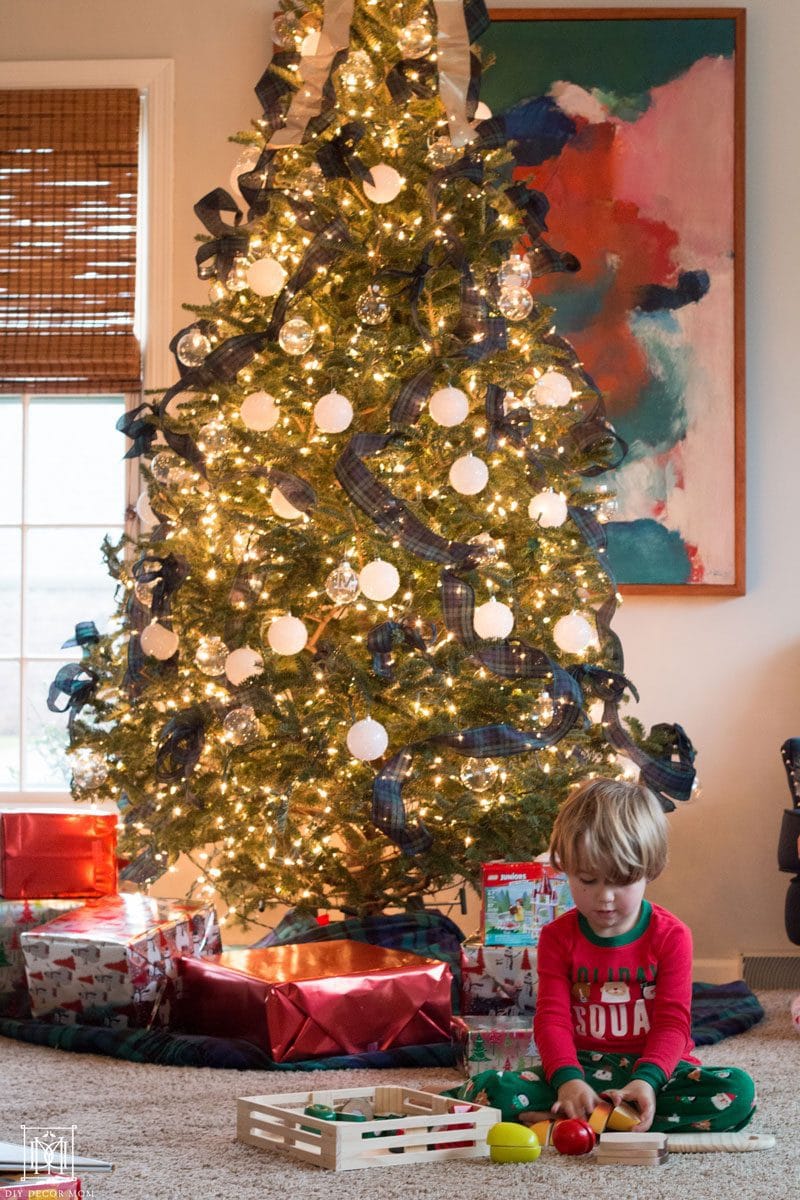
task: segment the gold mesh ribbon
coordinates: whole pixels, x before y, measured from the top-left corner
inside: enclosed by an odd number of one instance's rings
[[[354,0],[327,0],[324,9],[323,24],[316,52],[301,58],[301,85],[291,101],[284,126],[275,131],[267,147],[273,149],[301,145],[308,123],[321,112],[323,89],[330,74],[332,62],[337,52],[348,46],[354,5]]]
[[[437,41],[439,86],[440,97],[445,108],[452,144],[457,147],[464,146],[476,136],[467,118],[467,93],[470,80],[470,46],[463,0],[434,0],[438,31]]]

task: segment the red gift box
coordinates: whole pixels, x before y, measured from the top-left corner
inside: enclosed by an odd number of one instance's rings
[[[347,939],[228,951],[203,960],[187,956],[178,963],[183,983],[184,1029],[189,1033],[243,1039],[256,1044],[278,1062],[450,1041],[451,1003],[451,973],[446,963]]]
[[[50,1175],[39,1175],[15,1179],[7,1178],[0,1172],[0,1200],[81,1200],[83,1194],[80,1180],[76,1178]]]
[[[0,814],[0,896],[9,899],[94,898],[113,894],[117,886],[116,845],[117,815],[104,813],[7,812]]]

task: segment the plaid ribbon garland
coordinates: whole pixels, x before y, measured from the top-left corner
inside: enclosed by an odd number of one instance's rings
[[[431,368],[427,368],[407,379],[403,382],[391,410],[390,421],[393,425],[410,425],[415,424],[421,413],[424,402],[430,392],[434,379],[434,373]]]
[[[425,285],[428,274],[434,269],[430,259],[435,243],[431,240],[424,246],[419,260],[416,266],[409,270],[405,270],[394,268],[387,268],[380,272],[377,277],[378,281],[396,278],[408,280],[394,295],[398,297],[404,295],[408,296],[411,319],[421,339],[426,340],[431,334],[422,326],[419,316],[419,304]]]
[[[324,226],[316,235],[307,249],[294,274],[289,278],[276,299],[266,335],[267,339],[275,339],[284,322],[288,308],[299,292],[303,290],[316,276],[319,271],[326,268],[341,252],[345,244],[350,242],[351,238],[347,225],[340,217],[336,217]]]
[[[284,123],[286,103],[287,98],[296,91],[299,85],[297,78],[291,79],[288,73],[299,64],[301,56],[298,51],[278,51],[273,56],[256,85],[254,90],[262,109],[263,118],[273,127],[279,126]],[[287,72],[286,76],[279,74],[280,71]]]
[[[249,242],[249,231],[240,225],[242,214],[236,202],[224,188],[217,188],[202,197],[194,206],[194,212],[212,237],[211,241],[200,246],[195,254],[198,277],[204,280],[215,276],[223,282],[232,268],[236,257],[247,253]],[[234,225],[227,224],[222,218],[222,212],[234,212]]]
[[[689,800],[696,772],[693,766],[695,750],[688,736],[680,725],[661,724],[653,727],[650,734],[668,736],[671,746],[671,754],[661,758],[655,758],[635,743],[619,721],[619,703],[608,699],[604,704],[603,725],[606,738],[617,750],[632,760],[640,769],[641,775],[645,782],[658,797],[664,812],[672,812],[676,807],[672,800]]]
[[[585,477],[593,477],[619,467],[628,453],[628,445],[616,432],[606,417],[602,398],[598,395],[597,401],[589,412],[579,421],[575,423],[566,435],[565,441],[579,454],[596,455],[602,460],[579,469],[579,473]]]
[[[485,395],[485,411],[488,425],[487,450],[491,452],[496,449],[502,438],[507,438],[518,446],[524,445],[532,430],[532,419],[528,410],[521,406],[505,414],[505,389],[495,384],[488,384]]]
[[[459,179],[466,179],[476,183],[481,183],[484,175],[484,168],[481,160],[470,155],[465,155],[455,162],[432,172],[426,189],[428,202],[432,218],[436,218],[438,208],[437,193],[449,183]]]
[[[385,679],[391,678],[390,658],[393,647],[399,644],[419,651],[427,656],[426,644],[417,631],[408,622],[386,621],[370,630],[367,639],[367,647],[372,656],[374,673]]]
[[[491,21],[484,0],[465,0],[464,7],[464,12],[469,40],[472,43],[476,42],[481,35],[490,27]]]
[[[374,182],[369,170],[354,151],[366,132],[363,122],[347,122],[334,137],[320,148],[316,155],[316,160],[326,179],[347,178],[354,176],[361,181]]]
[[[175,714],[161,730],[155,756],[155,777],[164,782],[183,782],[188,784],[188,779],[198,762],[204,745],[206,717],[204,710],[199,705]]]
[[[425,99],[431,98],[433,91],[430,85],[437,79],[436,64],[428,60],[404,59],[395,64],[387,74],[384,81],[393,101],[398,105],[406,103],[412,96]]]
[[[179,589],[188,577],[190,569],[188,561],[171,553],[163,557],[152,555],[143,555],[132,566],[132,574],[138,583],[154,583],[151,604],[151,614],[156,617],[169,614],[171,598]]]
[[[459,319],[453,331],[454,336],[462,342],[461,348],[455,353],[454,357],[463,357],[475,363],[491,354],[507,349],[507,324],[503,317],[490,315],[487,301],[473,281],[471,275],[465,275],[461,284],[461,306]]]
[[[50,685],[46,701],[48,710],[55,713],[68,712],[68,733],[72,734],[75,720],[82,707],[88,703],[97,686],[98,676],[84,663],[72,662],[64,665],[60,668]],[[66,703],[59,707],[58,701],[61,696],[66,697]]]
[[[317,501],[316,493],[310,484],[297,475],[275,468],[266,469],[257,468],[251,473],[255,475],[263,474],[281,493],[290,504],[300,512],[309,513],[316,507]]]
[[[98,630],[94,621],[90,620],[76,623],[75,628],[74,636],[68,639],[62,644],[62,648],[81,647],[83,653],[87,654],[91,646],[98,643],[100,639],[100,635]]]

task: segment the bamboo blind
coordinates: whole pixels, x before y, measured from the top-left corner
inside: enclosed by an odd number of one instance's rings
[[[139,102],[138,91],[129,89],[0,90],[0,393],[23,391],[79,393],[103,391],[137,391],[141,380],[141,354],[134,332]]]

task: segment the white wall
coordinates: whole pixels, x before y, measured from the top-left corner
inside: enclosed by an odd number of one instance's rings
[[[797,598],[800,576],[795,515],[796,458],[800,449],[800,407],[797,402],[800,247],[796,224],[800,205],[800,157],[797,152],[796,55],[800,40],[800,4],[795,0],[751,0],[748,9],[747,268],[748,394],[748,592],[743,598],[628,598],[616,621],[627,654],[627,672],[642,692],[637,712],[646,723],[678,719],[698,746],[702,798],[673,815],[672,865],[651,894],[692,924],[701,976],[731,974],[738,952],[790,949],[783,927],[783,904],[788,878],[776,870],[776,846],[781,814],[789,799],[778,750],[784,738],[800,734],[800,621]],[[258,114],[252,88],[264,68],[269,44],[269,0],[95,0],[0,0],[1,54],[10,60],[173,57],[176,65],[174,328],[181,318],[179,302],[203,300],[205,289],[194,276],[194,202],[214,185],[225,184],[237,151],[225,139]],[[584,0],[562,0],[562,7],[588,7]],[[671,7],[691,8],[681,0],[672,0]]]

